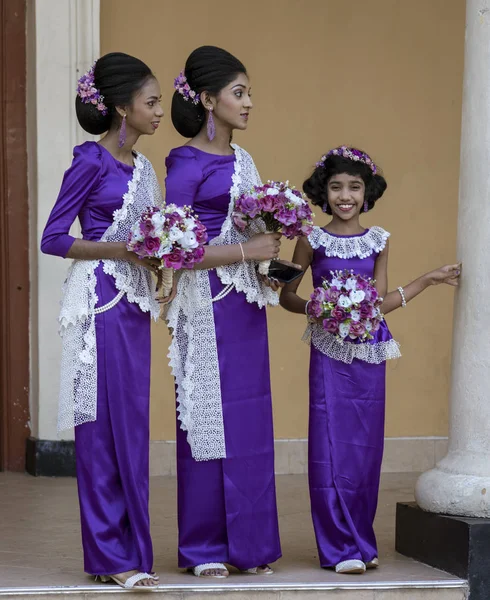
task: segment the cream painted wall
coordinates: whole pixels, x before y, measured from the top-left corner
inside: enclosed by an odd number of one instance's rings
[[[347,3],[328,0],[250,0],[244,6],[225,0],[144,0],[101,0],[101,53],[118,50],[134,54],[150,65],[160,81],[167,118],[155,137],[142,139],[138,147],[152,160],[162,184],[165,176],[164,160],[170,149],[185,142],[173,129],[169,116],[173,81],[191,50],[202,44],[220,45],[237,55],[246,65],[252,80],[255,105],[248,132],[236,136],[238,142],[251,152],[264,179],[288,179],[299,187],[318,157],[332,146],[345,143],[363,147],[381,166],[389,184],[388,191],[364,223],[381,225],[392,232],[389,273],[391,288],[401,286],[428,269],[454,260],[458,185],[465,0],[353,0]],[[388,318],[391,329],[402,345],[403,359],[388,364],[387,436],[446,436],[453,298],[450,288],[434,288]],[[300,340],[304,324],[303,319],[276,308],[269,311],[272,380],[276,438],[301,438],[306,437],[308,349]],[[152,400],[152,440],[173,439],[175,426],[173,387],[166,360],[168,337],[163,322],[153,329]],[[291,256],[293,245],[284,243],[283,257]],[[307,277],[300,290],[308,295],[311,280]],[[318,214],[317,224],[326,221]]]

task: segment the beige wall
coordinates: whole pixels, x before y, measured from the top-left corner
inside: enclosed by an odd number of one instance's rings
[[[167,118],[155,137],[141,140],[139,148],[151,159],[163,184],[165,173],[164,159],[171,148],[185,141],[173,130],[169,116],[173,78],[179,73],[189,52],[201,44],[215,44],[227,49],[243,60],[252,78],[255,109],[247,132],[235,137],[252,154],[264,179],[288,179],[299,187],[318,157],[332,146],[343,143],[361,146],[383,167],[389,190],[366,220],[366,225],[379,224],[392,232],[389,273],[392,289],[431,268],[456,259],[455,250],[465,0],[352,0],[348,3],[330,0],[250,0],[244,4],[222,0],[143,0],[101,0],[101,52],[126,51],[148,62],[160,81]],[[452,320],[452,290],[435,287],[389,318],[390,328],[402,345],[403,359],[388,363],[387,436],[423,436],[446,435]],[[269,311],[271,362],[276,438],[302,438],[306,436],[308,396],[307,383],[308,349],[300,340],[305,321],[277,308]],[[168,338],[163,322],[153,329],[152,410],[152,439],[174,438],[174,394],[166,358]],[[300,289],[306,297],[311,284],[308,276]],[[292,244],[284,244],[284,257],[292,255]],[[316,223],[326,222],[320,212]]]

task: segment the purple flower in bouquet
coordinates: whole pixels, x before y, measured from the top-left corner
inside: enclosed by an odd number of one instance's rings
[[[353,341],[364,342],[373,338],[373,334],[378,330],[384,318],[380,311],[381,301],[376,290],[374,280],[348,271],[337,271],[331,273],[332,277],[329,281],[325,280],[322,285],[313,291],[308,308],[309,315],[322,319],[322,327],[329,334],[335,335],[341,341]]]
[[[127,244],[127,249],[135,253],[141,258],[158,258],[165,269],[162,273],[164,294],[169,295],[172,284],[172,269],[193,268],[195,264],[201,262],[204,256],[204,245],[207,241],[207,232],[205,227],[194,214],[191,208],[187,206],[181,207],[171,204],[162,208],[150,207],[132,227]]]

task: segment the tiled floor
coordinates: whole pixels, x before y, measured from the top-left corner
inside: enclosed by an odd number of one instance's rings
[[[413,500],[414,474],[386,474],[383,476],[376,529],[379,543],[381,568],[369,572],[361,576],[341,576],[319,567],[310,517],[306,475],[277,476],[278,496],[283,552],[283,558],[274,565],[276,571],[273,576],[259,578],[232,573],[228,580],[201,580],[179,570],[176,561],[176,483],[174,477],[154,477],[151,481],[151,511],[155,558],[155,566],[167,591],[213,588],[217,590],[232,587],[251,590],[258,586],[270,589],[335,589],[372,588],[389,589],[447,587],[445,595],[437,597],[444,599],[458,598],[450,588],[462,586],[457,578],[415,562],[394,552],[394,519],[396,502]],[[33,589],[72,586],[83,592],[109,590],[111,586],[96,584],[82,570],[76,483],[74,479],[33,478],[27,475],[2,473],[0,479],[0,595],[17,590],[18,594]],[[420,598],[418,594],[410,598]]]

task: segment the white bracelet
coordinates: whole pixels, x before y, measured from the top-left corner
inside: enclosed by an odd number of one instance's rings
[[[311,301],[312,300],[308,300],[306,303],[305,308],[305,313],[308,318],[309,316],[308,311],[308,307]]]
[[[245,263],[246,261],[245,254],[243,248],[242,243],[239,243],[240,248],[242,256],[242,262]]]
[[[401,306],[403,308],[405,308],[407,305],[406,299],[403,287],[399,286],[397,289],[401,296],[402,301]]]

